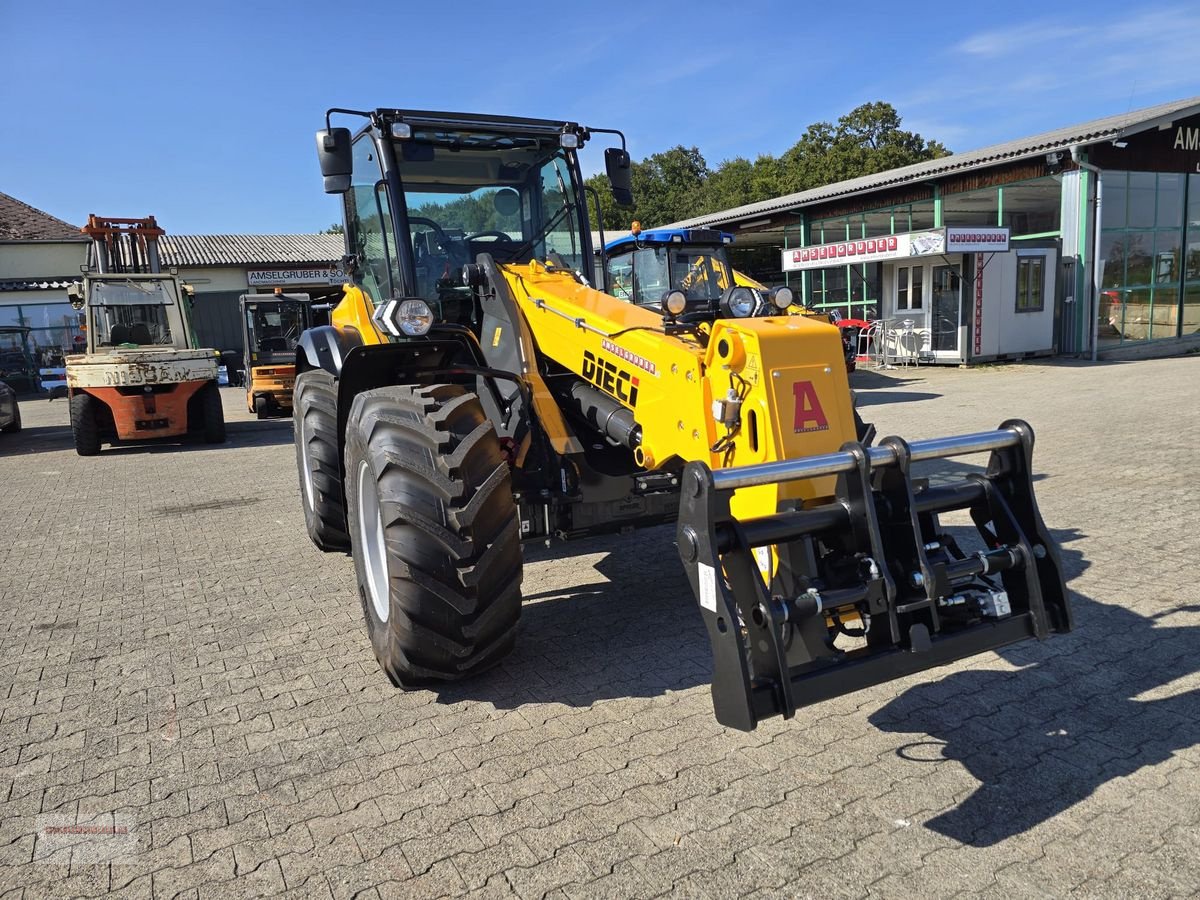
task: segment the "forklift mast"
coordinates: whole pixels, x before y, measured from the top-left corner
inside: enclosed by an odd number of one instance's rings
[[[88,265],[89,269],[99,274],[113,274],[136,273],[156,274],[162,272],[157,240],[166,233],[158,226],[154,216],[142,218],[113,218],[101,217],[91,214],[86,225],[81,230],[91,238]]]

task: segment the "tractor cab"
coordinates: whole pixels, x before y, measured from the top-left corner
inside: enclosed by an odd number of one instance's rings
[[[675,321],[688,322],[785,313],[794,303],[794,295],[788,287],[771,290],[734,270],[729,262],[727,248],[734,241],[731,234],[710,229],[694,228],[667,228],[642,231],[635,221],[630,235],[609,242],[605,247],[604,280],[606,293],[640,306],[662,312]]]
[[[605,277],[609,294],[636,304],[657,309],[668,292],[676,290],[683,292],[689,306],[715,306],[726,290],[735,283],[725,247],[733,241],[732,235],[711,229],[657,229],[643,232],[636,225],[630,235],[609,242],[605,248]]]
[[[242,313],[245,378],[247,408],[259,418],[290,414],[295,374],[295,357],[301,334],[311,326],[311,304],[309,294],[243,294],[239,300]]]

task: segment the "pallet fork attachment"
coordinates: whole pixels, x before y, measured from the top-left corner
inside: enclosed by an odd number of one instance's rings
[[[798,708],[1034,637],[1071,631],[1072,621],[1057,546],[1040,517],[1030,475],[1034,432],[1026,422],[1011,419],[994,431],[908,443],[892,436],[871,449],[854,442],[831,454],[712,471],[704,462],[689,463],[684,473],[677,542],[711,640],[714,663],[712,690],[716,717],[726,726],[749,731],[771,716],[793,717]],[[737,488],[837,475],[835,497],[829,502],[738,522],[730,512],[730,502]],[[985,475],[969,475],[953,485],[932,487],[911,478],[911,463],[985,452],[992,454]],[[984,550],[966,551],[939,525],[939,514],[967,509]]]

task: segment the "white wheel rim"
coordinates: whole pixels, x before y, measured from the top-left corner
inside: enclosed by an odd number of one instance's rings
[[[380,621],[387,622],[389,614],[388,576],[383,525],[373,476],[368,464],[365,460],[360,463],[357,478],[357,520],[358,534],[366,575],[367,586],[375,612]]]
[[[303,416],[297,418],[296,426],[298,430],[301,450],[302,473],[305,501],[309,510],[315,510],[315,504],[312,467],[310,457],[308,436],[305,429]]]

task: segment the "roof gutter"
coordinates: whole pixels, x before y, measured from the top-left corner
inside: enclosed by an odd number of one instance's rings
[[[1091,285],[1091,359],[1094,363],[1098,358],[1098,302],[1100,294],[1101,280],[1100,262],[1103,173],[1101,169],[1086,161],[1081,152],[1081,145],[1073,144],[1070,149],[1072,160],[1079,168],[1095,174],[1096,186],[1093,201],[1093,210],[1092,221],[1094,236]]]

